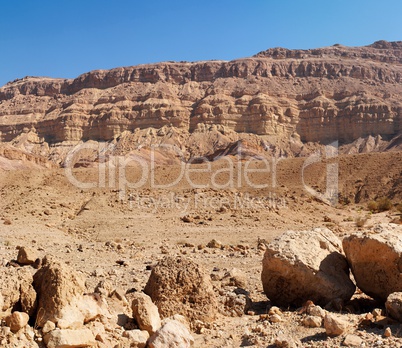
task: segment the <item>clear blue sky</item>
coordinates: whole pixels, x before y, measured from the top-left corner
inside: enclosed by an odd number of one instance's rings
[[[200,1],[184,0],[143,0],[0,0],[0,86],[11,80],[29,75],[73,78],[86,71],[170,60],[181,60],[192,61],[212,59],[227,60],[249,56],[271,47],[302,48],[312,48],[332,45],[336,43],[352,46],[366,45],[381,39],[392,41],[402,40],[402,0],[396,0],[331,0],[271,0],[206,0]]]

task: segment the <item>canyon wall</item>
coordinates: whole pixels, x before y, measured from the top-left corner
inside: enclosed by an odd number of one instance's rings
[[[52,146],[60,143],[92,140],[110,141],[128,132],[132,134],[139,130],[167,127],[190,134],[207,130],[219,125],[223,131],[239,134],[251,133],[258,136],[268,144],[277,145],[295,139],[303,143],[314,142],[324,144],[337,140],[343,145],[368,136],[380,136],[384,139],[390,139],[402,132],[402,42],[380,41],[366,47],[348,47],[337,45],[325,48],[308,50],[292,50],[277,48],[261,52],[252,57],[230,61],[182,62],[169,62],[89,72],[74,79],[60,79],[29,77],[13,81],[0,88],[0,142],[11,142],[25,134],[36,134],[38,141]]]

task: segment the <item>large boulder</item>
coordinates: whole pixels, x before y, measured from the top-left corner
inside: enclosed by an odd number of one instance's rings
[[[85,289],[85,280],[83,276],[64,263],[49,257],[45,257],[43,263],[43,267],[36,272],[34,276],[34,286],[38,295],[38,312],[36,322],[40,328],[49,320],[55,323],[59,322],[63,323],[63,327],[70,326],[69,324],[83,322],[83,317],[76,309],[76,303],[82,300]]]
[[[288,231],[277,238],[268,245],[263,259],[262,282],[265,294],[273,303],[283,306],[293,305],[301,307],[308,299],[317,304],[324,305],[335,299],[349,300],[354,293],[355,287],[349,276],[349,268],[343,252],[340,240],[329,230],[325,228],[318,228],[311,231]]]
[[[168,257],[163,259],[154,267],[144,290],[145,293],[149,295],[157,306],[162,319],[176,314],[180,314],[184,316],[191,322],[198,320],[205,322],[210,322],[214,320],[217,312],[218,305],[209,275],[205,272],[203,268],[187,258],[181,257]]]
[[[347,259],[351,267],[357,286],[366,294],[380,301],[385,301],[390,293],[402,291],[402,236],[400,232],[393,230],[386,231],[382,229],[380,233],[371,233],[353,234],[343,239],[343,246]]]

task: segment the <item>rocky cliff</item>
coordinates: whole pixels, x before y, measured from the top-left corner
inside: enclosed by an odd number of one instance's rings
[[[230,61],[182,62],[170,62],[89,72],[74,79],[59,79],[28,77],[8,83],[0,89],[0,141],[50,159],[55,149],[82,141],[119,141],[124,138],[129,150],[145,144],[170,142],[178,146],[190,156],[210,155],[237,141],[246,141],[251,146],[278,151],[286,155],[302,155],[306,143],[312,142],[324,144],[337,140],[342,144],[350,144],[362,138],[377,137],[386,142],[398,136],[402,130],[402,42],[380,41],[366,47],[347,47],[339,45],[324,48],[307,50],[270,49],[259,53],[252,57]]]

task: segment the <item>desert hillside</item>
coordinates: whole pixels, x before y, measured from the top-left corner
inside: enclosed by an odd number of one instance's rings
[[[251,57],[230,61],[170,62],[89,72],[74,79],[28,77],[8,83],[0,89],[0,348],[129,348],[340,347],[402,347],[402,42],[379,41],[364,47],[335,46],[307,50],[269,49]]]

